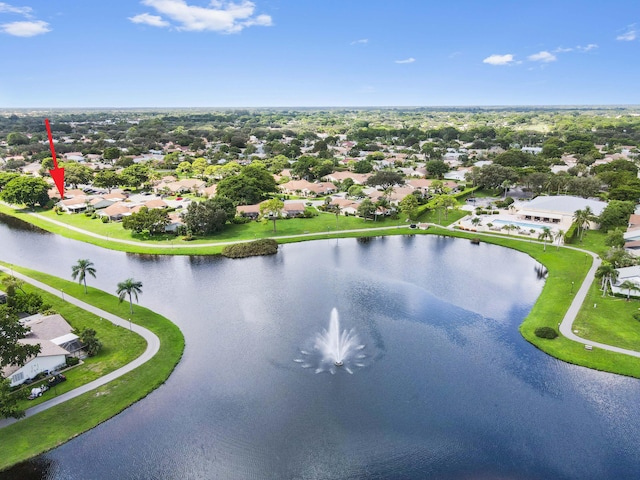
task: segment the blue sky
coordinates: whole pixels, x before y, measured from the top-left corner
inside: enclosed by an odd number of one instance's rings
[[[525,2],[514,0],[454,0],[439,2],[424,0],[263,0],[244,1],[204,0],[12,0],[0,3],[0,107],[202,107],[528,105],[640,104],[640,2],[636,0],[564,0]]]

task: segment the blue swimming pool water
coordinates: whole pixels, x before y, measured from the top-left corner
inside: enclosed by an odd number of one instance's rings
[[[508,224],[519,226],[523,228],[530,228],[541,229],[548,225],[545,225],[537,224],[515,221],[511,221],[499,219],[495,219],[490,222],[494,224],[506,225],[510,225]]]

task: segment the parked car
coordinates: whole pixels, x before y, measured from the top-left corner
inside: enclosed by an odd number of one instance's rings
[[[61,374],[57,374],[49,378],[48,382],[48,386],[51,387],[56,385],[61,382],[66,381],[66,379],[65,375]]]

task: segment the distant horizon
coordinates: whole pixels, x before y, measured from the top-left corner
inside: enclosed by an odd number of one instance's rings
[[[487,110],[520,108],[535,109],[560,109],[564,110],[579,109],[631,109],[640,108],[640,104],[507,104],[485,105],[481,104],[439,105],[369,105],[365,106],[351,105],[340,106],[336,105],[312,105],[308,106],[298,105],[246,106],[126,106],[110,106],[96,107],[92,106],[82,107],[49,107],[45,106],[35,107],[0,107],[0,112],[22,111],[61,110],[89,110],[94,111],[117,110],[225,110],[347,110],[360,110],[385,109],[392,110],[405,109],[409,110],[424,109],[438,110],[455,109],[482,109]]]

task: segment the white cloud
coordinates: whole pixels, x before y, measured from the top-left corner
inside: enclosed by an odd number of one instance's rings
[[[0,25],[0,31],[7,34],[20,37],[30,37],[46,33],[50,31],[49,24],[43,21],[17,21]]]
[[[353,41],[349,44],[354,45],[364,45],[368,44],[369,39],[360,39],[358,40]]]
[[[146,24],[151,26],[160,27],[166,27],[170,25],[167,21],[163,20],[162,17],[145,13],[134,16],[128,18],[131,22],[139,24]]]
[[[15,7],[4,2],[0,2],[0,13],[13,13],[22,15],[26,17],[30,17],[32,11],[33,11],[31,7]]]
[[[507,54],[501,55],[497,54],[493,54],[483,60],[483,63],[487,63],[487,64],[499,66],[500,65],[508,65],[514,62],[514,54]]]
[[[408,64],[412,63],[416,61],[416,59],[412,57],[409,58],[401,60],[396,60],[395,63],[398,64]]]
[[[573,48],[567,48],[559,47],[555,49],[554,48],[553,53],[566,53],[570,52],[574,50]]]
[[[592,50],[598,48],[598,45],[596,44],[589,44],[585,46],[577,46],[576,49],[582,52],[587,52]]]
[[[202,7],[187,4],[185,0],[142,0],[142,4],[153,8],[159,13],[176,23],[177,30],[194,31],[213,31],[225,33],[235,33],[251,26],[272,26],[272,18],[268,15],[254,15],[255,9],[255,4],[247,0],[242,0],[238,3],[225,0],[211,0],[208,7]],[[158,24],[165,21],[160,17],[147,14],[146,19],[154,18],[155,26],[166,26]],[[139,22],[150,24],[149,22]],[[139,15],[133,18],[141,17]]]
[[[616,40],[623,41],[632,41],[636,39],[637,37],[637,32],[634,28],[630,28],[628,31],[616,37]]]
[[[533,54],[527,57],[529,61],[537,61],[541,62],[546,63],[552,62],[557,60],[557,57],[551,53],[547,51],[542,51],[535,54]]]

